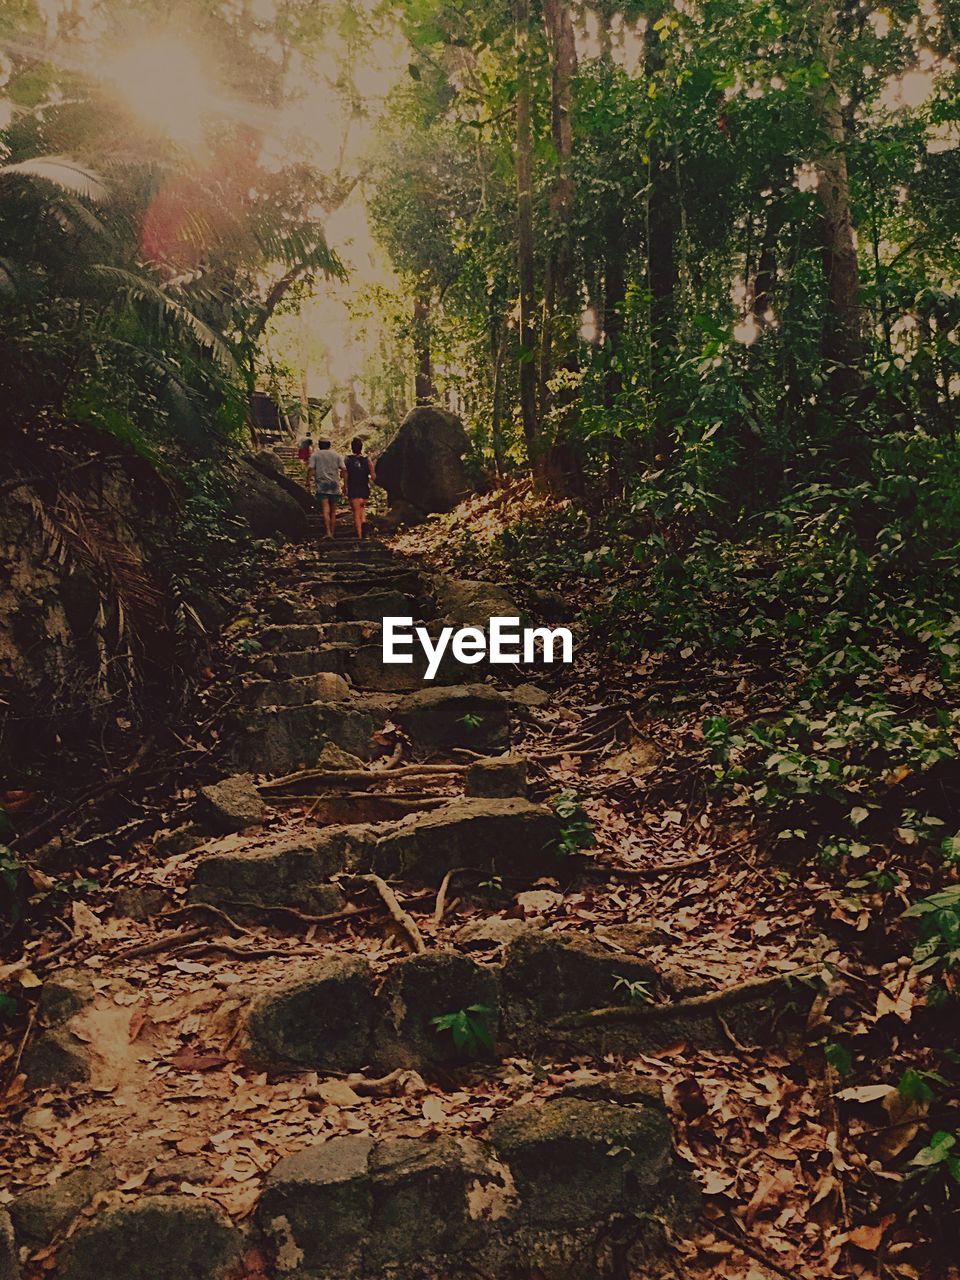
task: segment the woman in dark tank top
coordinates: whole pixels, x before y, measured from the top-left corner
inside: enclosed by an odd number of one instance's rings
[[[371,459],[362,453],[363,443],[361,437],[355,437],[351,445],[351,454],[344,459],[347,481],[347,494],[352,512],[357,539],[363,538],[363,529],[366,513],[366,503],[370,495],[370,482],[375,479],[374,467]]]

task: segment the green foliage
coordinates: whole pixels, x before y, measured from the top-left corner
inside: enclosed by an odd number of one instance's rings
[[[622,975],[614,975],[614,990],[624,992],[631,1003],[650,1004],[653,1000],[653,995],[649,982],[638,979],[632,980]]]
[[[904,913],[905,918],[919,920],[919,938],[913,950],[914,965],[918,972],[938,969],[942,971],[952,969],[960,960],[960,886],[955,885],[928,896],[910,906]]]
[[[7,927],[18,924],[22,919],[32,888],[23,866],[8,847],[0,845],[0,923]]]
[[[849,1048],[837,1042],[829,1042],[824,1047],[824,1054],[826,1062],[836,1070],[840,1079],[844,1080],[853,1074],[853,1060]]]
[[[494,1010],[482,1004],[475,1004],[451,1013],[436,1016],[431,1019],[432,1024],[438,1034],[449,1033],[457,1050],[468,1057],[476,1058],[493,1049],[494,1045],[492,1025],[495,1014]]]
[[[909,1175],[926,1181],[936,1178],[944,1178],[960,1184],[960,1156],[954,1153],[959,1135],[940,1130],[933,1134],[927,1146],[923,1147],[910,1162]]]
[[[559,793],[552,801],[552,807],[561,824],[557,848],[558,855],[563,857],[570,856],[585,848],[593,847],[596,842],[591,821],[582,806],[576,791],[567,789]]]
[[[477,730],[483,724],[483,717],[475,713],[467,713],[461,717],[461,722],[468,730],[473,731]]]

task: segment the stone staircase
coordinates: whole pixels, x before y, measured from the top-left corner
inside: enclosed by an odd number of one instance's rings
[[[222,737],[221,778],[202,789],[194,817],[152,852],[149,914],[196,913],[212,951],[176,970],[177,988],[134,1034],[146,1043],[132,1055],[126,1032],[117,1047],[101,1030],[142,991],[165,986],[168,956],[150,943],[118,951],[99,984],[58,978],[71,997],[50,1013],[22,1061],[30,1084],[113,1121],[129,1097],[135,1133],[162,1132],[185,1095],[209,1132],[236,1132],[240,1116],[252,1112],[249,1144],[270,1133],[294,1083],[305,1076],[320,1098],[346,1098],[348,1130],[323,1123],[270,1140],[279,1160],[255,1159],[246,1175],[256,1195],[242,1215],[225,1213],[221,1188],[235,1166],[218,1165],[202,1137],[178,1148],[210,1153],[204,1172],[152,1189],[134,1174],[104,1211],[81,1223],[43,1273],[71,1280],[269,1280],[368,1280],[471,1277],[560,1280],[636,1275],[637,1260],[662,1243],[663,1222],[683,1227],[697,1207],[696,1191],[675,1155],[658,1088],[638,1072],[610,1072],[610,1064],[686,1037],[723,1045],[725,1035],[750,1036],[769,1015],[769,1000],[726,1010],[722,1031],[709,1016],[670,1015],[673,988],[644,957],[643,930],[614,946],[587,932],[551,929],[509,911],[517,892],[535,891],[538,880],[573,889],[591,868],[585,858],[560,856],[561,825],[551,806],[529,796],[524,761],[509,753],[520,704],[476,666],[447,665],[430,686],[417,666],[384,666],[378,634],[385,613],[406,613],[432,626],[450,598],[418,564],[398,559],[385,545],[342,537],[330,544],[292,549],[235,630],[245,653]],[[574,1057],[597,1064],[593,1078],[540,1098],[505,1084],[504,1063],[520,1056],[545,1063]],[[432,1098],[490,1089],[485,1122],[447,1130],[401,1100],[410,1086]],[[171,1060],[197,1064],[182,1087],[157,1097]],[[234,995],[229,1032],[207,1028],[204,1011],[220,1007],[224,991]],[[625,989],[664,1006],[653,1023],[633,1018]],[[128,1156],[108,1153],[107,1186],[121,1182]],[[225,1111],[207,1085],[210,1070],[222,1070]],[[624,1017],[592,1026],[590,1016],[614,1006]]]

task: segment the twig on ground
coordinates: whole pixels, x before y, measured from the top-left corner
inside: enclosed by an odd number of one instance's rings
[[[775,1273],[785,1280],[803,1280],[797,1273],[786,1268],[750,1241],[711,1220],[707,1220],[710,1228],[714,1233],[735,1246],[746,1255]]]
[[[309,769],[260,783],[258,789],[261,795],[266,796],[283,792],[286,788],[309,782],[316,782],[322,785],[368,785],[382,779],[392,781],[399,777],[409,777],[436,774],[461,774],[464,768],[463,764],[441,763],[434,764],[413,764],[385,770]]]
[[[21,1060],[34,1028],[38,1014],[39,1009],[39,1005],[34,1005],[31,1009],[28,1018],[26,1027],[14,1058],[10,1075],[11,1079],[18,1074]]]
[[[155,919],[162,920],[194,911],[205,911],[216,916],[221,919],[233,930],[242,934],[248,934],[250,931],[221,909],[212,904],[199,902],[188,904],[162,913]]]
[[[358,881],[369,884],[376,890],[394,921],[397,923],[409,943],[411,950],[416,954],[426,953],[426,945],[418,927],[413,919],[401,906],[393,891],[380,876],[370,874],[357,877]]]
[[[211,938],[177,948],[177,955],[196,955],[211,950],[216,950],[236,959],[245,960],[255,960],[280,956],[290,956],[303,953],[292,952],[288,949],[272,947],[241,947],[225,940]]]

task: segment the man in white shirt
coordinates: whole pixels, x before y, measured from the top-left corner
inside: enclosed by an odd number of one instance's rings
[[[313,476],[317,498],[323,514],[326,536],[330,538],[334,536],[338,500],[346,477],[346,471],[343,458],[333,450],[329,440],[320,440],[311,454],[308,466]]]

